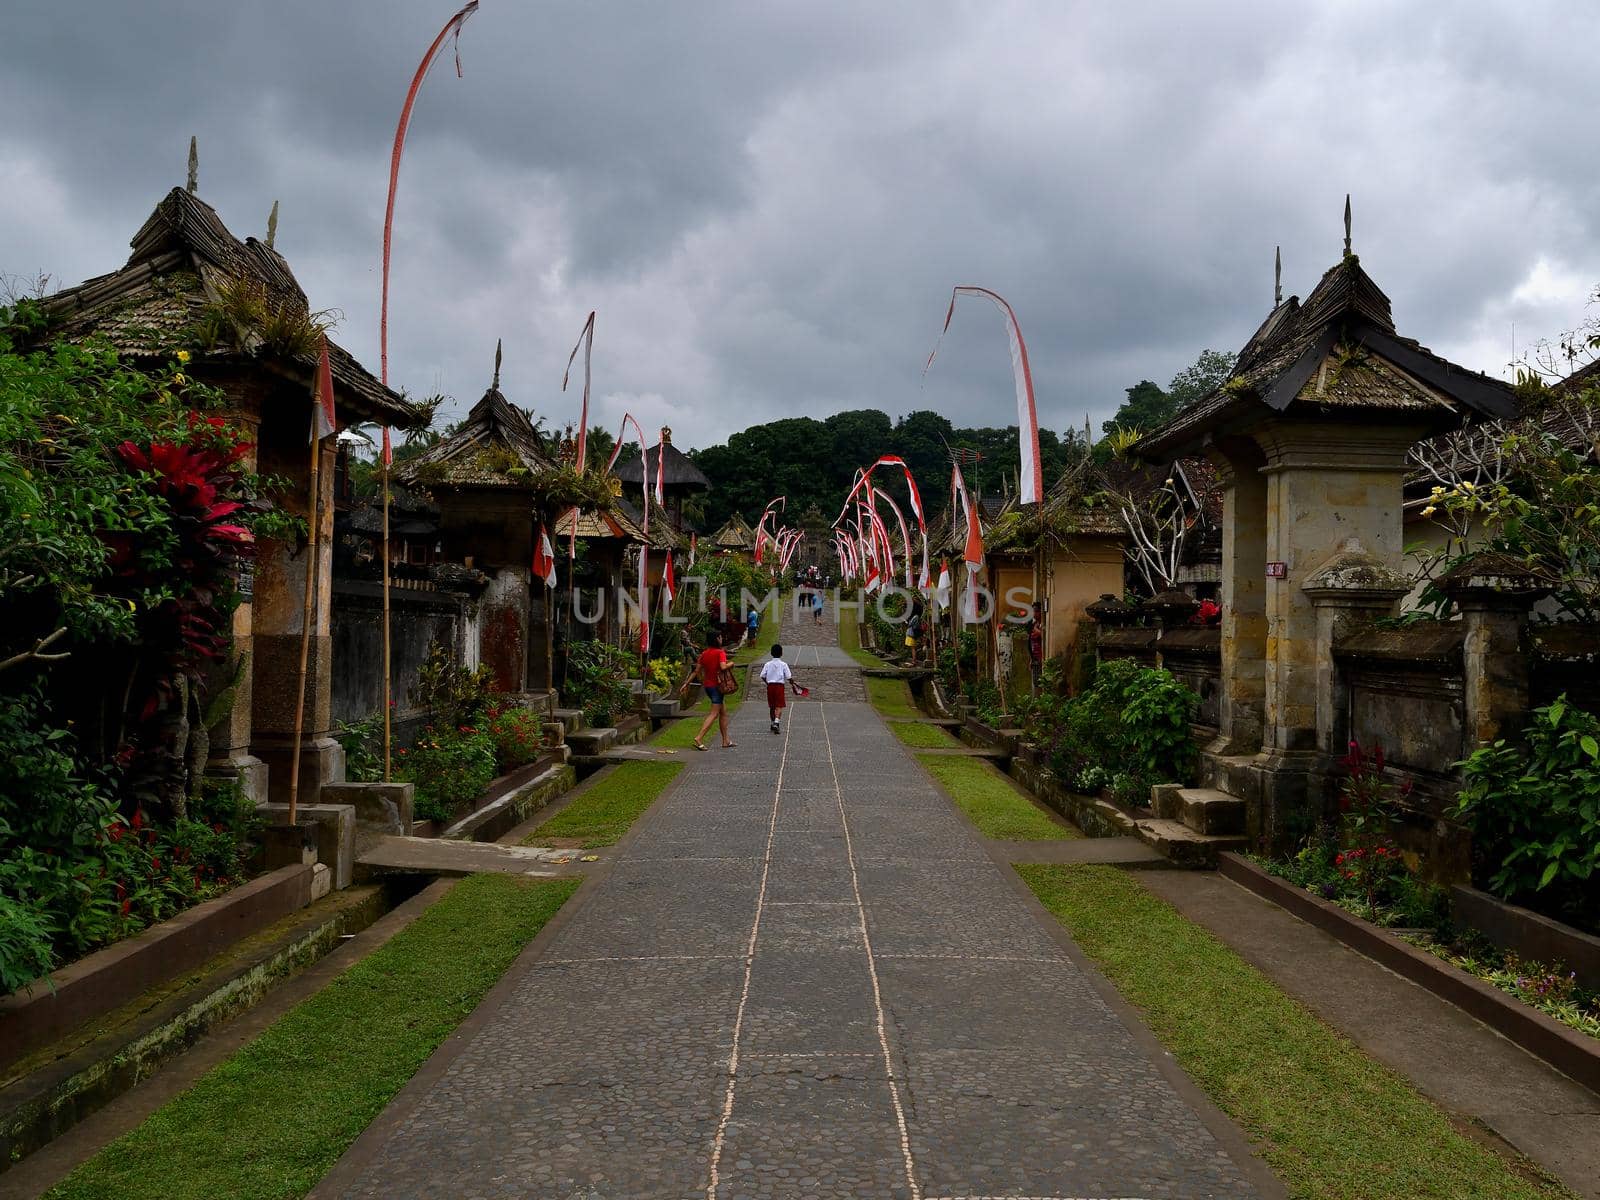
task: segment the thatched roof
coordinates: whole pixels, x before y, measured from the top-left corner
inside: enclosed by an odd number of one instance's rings
[[[747,551],[754,550],[754,531],[738,513],[734,513],[722,527],[710,539],[713,546],[720,550]]]
[[[273,307],[309,318],[310,305],[283,256],[256,238],[236,239],[210,206],[182,188],[175,188],[161,201],[131,241],[132,253],[125,267],[61,292],[44,302],[56,335],[69,339],[100,336],[126,357],[168,360],[176,349],[194,345],[197,322],[229,289],[243,283],[260,289]],[[336,407],[344,420],[372,420],[402,428],[414,428],[423,424],[423,415],[396,392],[385,387],[349,353],[329,339]],[[259,343],[251,345],[219,344],[204,353],[205,362],[257,362],[270,365],[310,390],[316,363],[315,353],[276,355]]]
[[[552,536],[558,542],[572,535],[575,523],[577,538],[589,540],[619,540],[634,544],[644,544],[646,540],[642,531],[620,504],[607,513],[590,509],[578,510],[569,508],[556,521]]]
[[[1505,417],[1517,411],[1512,389],[1505,382],[1458,367],[1395,331],[1388,298],[1360,266],[1357,256],[1348,254],[1325,274],[1303,305],[1293,296],[1277,305],[1239,353],[1232,378],[1209,395],[1142,439],[1135,448],[1138,455],[1158,461],[1194,451],[1206,432],[1289,407],[1369,419],[1387,414],[1426,417],[1442,428],[1470,417]]]
[[[664,459],[663,482],[664,489],[678,489],[688,491],[708,491],[711,486],[710,481],[691,460],[672,444],[670,428],[662,428],[662,433]],[[654,487],[657,471],[658,447],[648,446],[643,455],[617,467],[614,473],[625,482]]]
[[[396,468],[395,477],[404,483],[440,486],[531,489],[531,476],[554,468],[528,415],[505,399],[495,382],[469,413],[462,426],[413,459]]]
[[[672,526],[670,516],[664,508],[652,499],[650,505],[649,543],[652,548],[660,550],[682,550],[687,548],[687,539]],[[642,509],[631,501],[619,498],[617,502],[633,525],[643,531]]]

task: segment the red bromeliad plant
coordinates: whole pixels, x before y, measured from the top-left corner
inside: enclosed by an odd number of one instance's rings
[[[143,447],[126,440],[116,450],[124,465],[140,475],[148,492],[165,508],[165,536],[149,537],[134,533],[110,534],[111,566],[117,591],[143,602],[141,641],[170,655],[171,666],[192,675],[225,653],[228,638],[225,626],[239,561],[254,552],[250,529],[241,522],[247,505],[245,460],[252,447],[222,418],[190,414],[186,439],[153,442]],[[148,718],[161,698],[157,694],[144,712]]]
[[[1385,754],[1380,744],[1368,752],[1355,740],[1350,740],[1348,753],[1340,762],[1348,773],[1342,785],[1339,804],[1349,848],[1337,855],[1335,862],[1342,875],[1359,888],[1369,909],[1375,909],[1386,882],[1397,873],[1407,870],[1404,861],[1392,841],[1391,832],[1397,813],[1396,798],[1392,781],[1385,775]],[[1412,786],[1408,779],[1400,788],[1400,795],[1408,794]]]

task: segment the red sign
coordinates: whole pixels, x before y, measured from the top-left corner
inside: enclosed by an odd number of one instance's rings
[[[1266,563],[1266,576],[1269,578],[1287,578],[1287,562],[1277,561]]]

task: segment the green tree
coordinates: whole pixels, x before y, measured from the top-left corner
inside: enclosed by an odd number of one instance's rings
[[[1194,364],[1175,375],[1166,391],[1175,407],[1175,411],[1180,411],[1199,401],[1224,384],[1232,373],[1236,358],[1236,354],[1208,349],[1202,351]]]
[[[1112,417],[1103,423],[1102,430],[1106,435],[1133,429],[1148,431],[1163,423],[1179,410],[1173,397],[1152,381],[1143,380],[1126,390],[1126,400]]]

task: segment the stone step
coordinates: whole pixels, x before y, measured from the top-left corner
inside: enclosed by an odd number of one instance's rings
[[[676,718],[682,715],[677,700],[669,698],[651,700],[649,707],[649,715],[654,720],[667,720]]]
[[[1217,856],[1221,851],[1241,849],[1247,844],[1244,836],[1201,835],[1181,822],[1173,819],[1155,818],[1136,821],[1133,828],[1136,836],[1179,866],[1195,868],[1214,868]]]
[[[563,725],[566,736],[570,738],[572,734],[584,728],[584,718],[581,709],[561,708],[556,708],[551,711],[551,719],[559,722]]]
[[[567,742],[576,757],[598,757],[617,743],[619,734],[616,728],[604,727],[602,728],[582,729],[567,734]]]
[[[1254,780],[1256,757],[1252,755],[1225,756],[1219,755],[1205,755],[1202,759],[1202,783],[1231,795],[1243,797]]]
[[[1182,821],[1198,834],[1243,835],[1245,831],[1245,802],[1214,787],[1179,787],[1173,811],[1167,813],[1157,810],[1157,815]]]

